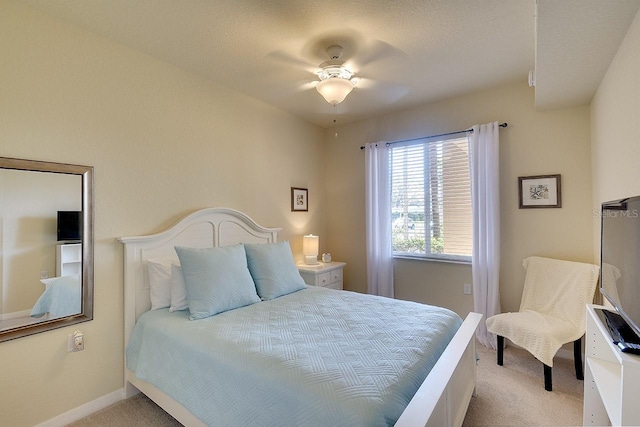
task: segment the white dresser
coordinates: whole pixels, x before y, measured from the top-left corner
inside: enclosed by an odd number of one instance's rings
[[[297,266],[303,279],[307,285],[314,286],[319,286],[341,290],[343,289],[343,270],[346,264],[342,262],[333,262],[325,263],[321,262],[317,265],[298,264]]]

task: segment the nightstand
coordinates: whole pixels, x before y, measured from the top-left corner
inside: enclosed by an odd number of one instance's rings
[[[343,269],[346,263],[340,262],[332,262],[326,263],[320,262],[319,264],[315,265],[298,264],[297,267],[306,284],[312,286],[318,286],[341,290],[343,289]]]

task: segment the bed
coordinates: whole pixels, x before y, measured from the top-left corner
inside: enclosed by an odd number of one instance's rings
[[[460,426],[475,388],[475,332],[482,315],[471,312],[463,322],[437,308],[415,303],[312,287],[195,321],[189,320],[189,311],[151,310],[147,260],[175,256],[175,246],[191,248],[232,247],[240,243],[249,245],[276,243],[279,229],[261,227],[242,212],[223,208],[209,208],[189,215],[167,230],[153,235],[119,238],[125,248],[125,393],[127,398],[141,391],[186,426],[246,424],[272,425],[278,415],[290,425],[341,425]],[[442,324],[448,335],[443,338],[429,338],[433,361],[425,367],[414,359],[415,354],[424,352],[414,343],[409,343],[402,349],[412,356],[394,355],[385,345],[400,349],[408,339],[386,342],[366,339],[367,328],[381,330],[392,318],[404,313],[408,319],[420,318],[425,310],[434,314],[425,324]],[[186,362],[173,353],[174,349],[196,345],[192,333],[196,328],[209,331],[204,343],[188,350],[193,358]],[[387,408],[378,414],[365,402],[370,393],[381,407]],[[382,368],[368,354],[379,350],[387,355]],[[147,351],[161,366],[140,359],[146,341]],[[309,329],[318,329],[319,335],[332,337],[328,342],[319,342]],[[363,313],[352,313],[341,307],[367,307]],[[346,362],[345,353],[360,357],[355,365]],[[372,363],[371,375],[362,375],[359,369]],[[389,313],[387,318],[366,317],[368,313]],[[170,331],[178,341],[169,344],[165,331]],[[187,370],[178,376],[165,375],[183,367]],[[293,346],[297,330],[303,349]],[[379,390],[395,392],[388,396],[375,394]],[[413,336],[403,330],[394,334],[401,337]],[[192,394],[186,397],[177,394],[176,389]],[[207,356],[201,355],[207,347],[214,350]],[[208,342],[211,336],[227,341]],[[194,367],[201,363],[208,365],[209,369]],[[324,419],[313,415],[324,411]],[[329,388],[338,383],[341,389]],[[162,351],[149,350],[162,346]],[[204,389],[195,386],[200,381]]]
[[[34,305],[30,313],[30,317],[39,318],[44,316],[48,319],[63,317],[81,313],[82,291],[80,276],[69,276],[57,277],[43,280],[46,288]]]

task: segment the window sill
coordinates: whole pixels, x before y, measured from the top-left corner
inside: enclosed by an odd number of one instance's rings
[[[428,262],[447,263],[454,264],[471,265],[472,263],[471,259],[450,258],[430,257],[416,255],[416,256],[408,254],[397,254],[392,256],[395,259],[409,260],[413,261]]]

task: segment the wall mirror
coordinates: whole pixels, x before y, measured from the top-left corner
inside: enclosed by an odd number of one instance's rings
[[[93,320],[93,167],[8,158],[0,158],[0,341],[5,341],[86,321]]]

